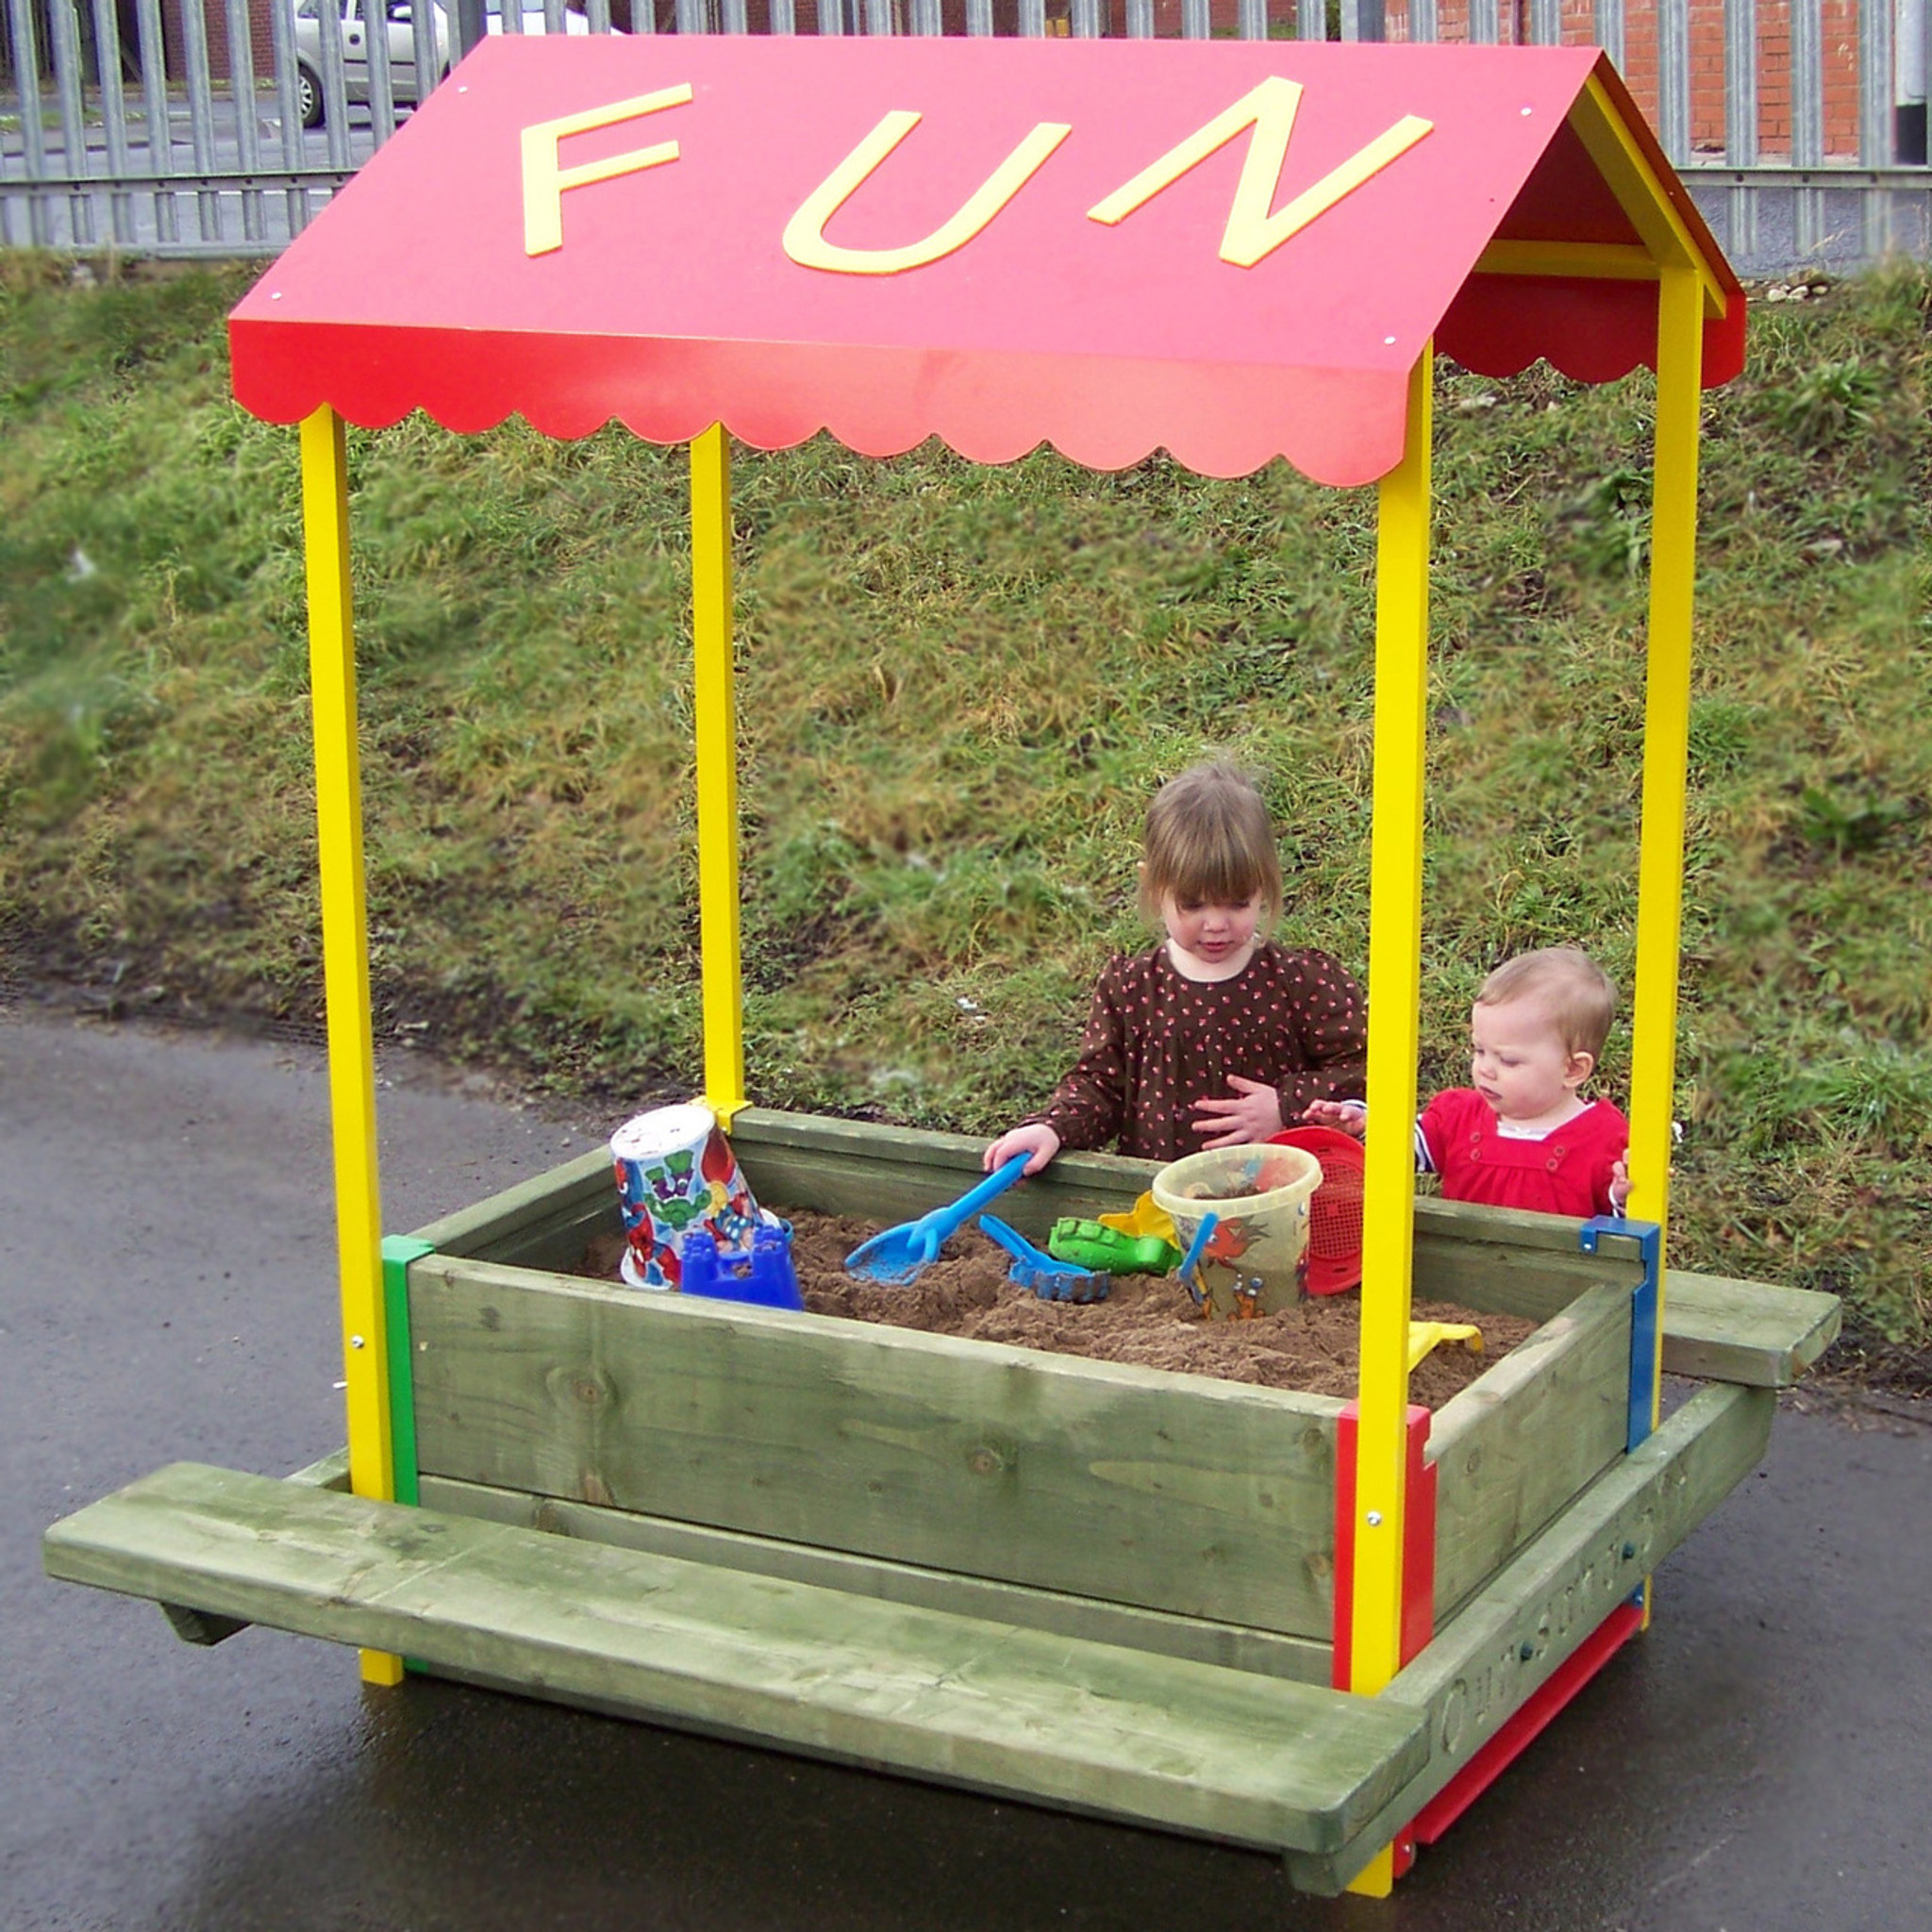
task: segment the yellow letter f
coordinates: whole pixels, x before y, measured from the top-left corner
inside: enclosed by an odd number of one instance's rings
[[[653,93],[526,126],[521,133],[525,247],[527,257],[556,250],[562,246],[561,192],[677,160],[679,150],[675,141],[567,169],[558,165],[558,150],[563,139],[691,101],[691,85],[680,84]]]

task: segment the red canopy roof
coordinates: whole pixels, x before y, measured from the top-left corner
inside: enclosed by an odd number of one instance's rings
[[[231,317],[235,393],[258,416],[291,423],[324,404],[370,427],[421,408],[450,428],[475,432],[519,411],[544,434],[581,437],[614,418],[652,441],[681,441],[718,421],[752,445],[783,447],[825,429],[855,451],[888,456],[936,435],[972,460],[1008,461],[1044,441],[1087,466],[1124,467],[1159,446],[1205,475],[1243,475],[1277,456],[1330,484],[1369,482],[1400,459],[1407,372],[1428,337],[1465,366],[1502,375],[1542,356],[1573,376],[1600,381],[1656,358],[1657,293],[1643,275],[1662,232],[1674,237],[1706,279],[1706,381],[1726,381],[1741,365],[1743,308],[1735,279],[1607,65],[1593,50],[1229,42],[562,36],[492,38],[477,49],[273,266]],[[1039,125],[1031,174],[957,246],[910,267],[875,258],[936,234]],[[876,163],[844,196],[821,185],[895,110]],[[1620,258],[1626,280],[1541,272],[1583,262],[1563,244]],[[1605,126],[1635,162],[1604,171]]]

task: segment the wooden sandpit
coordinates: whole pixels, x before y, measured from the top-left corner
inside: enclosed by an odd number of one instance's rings
[[[341,1457],[285,1480],[176,1463],[48,1532],[49,1573],[158,1599],[192,1641],[214,1641],[251,1620],[404,1657],[437,1674],[1280,1851],[1297,1886],[1333,1892],[1465,1770],[1585,1641],[1628,1633],[1637,1586],[1763,1454],[1775,1389],[1830,1339],[1830,1298],[1674,1274],[1664,1366],[1713,1378],[1631,1446],[1652,1361],[1642,1228],[1588,1231],[1548,1217],[1417,1203],[1412,1317],[1478,1311],[1483,1357],[1439,1348],[1418,1374],[1408,1418],[1410,1520],[1427,1529],[1432,1563],[1411,1605],[1419,1651],[1380,1696],[1334,1690],[1347,1628],[1355,1293],[1246,1324],[1192,1321],[1162,1282],[1127,1280],[1098,1306],[1050,1305],[1005,1281],[1005,1259],[969,1229],[908,1289],[846,1281],[842,1257],[869,1233],[956,1199],[980,1177],[981,1144],[964,1137],[743,1108],[730,1137],[757,1202],[793,1222],[810,1314],[628,1288],[579,1273],[588,1247],[621,1229],[609,1158],[600,1151],[385,1244],[387,1344],[400,1505],[341,1494]],[[1006,1197],[1009,1224],[1041,1242],[1057,1217],[1126,1210],[1150,1183],[1150,1163],[1068,1154]],[[1424,1375],[1474,1376],[1445,1395]]]

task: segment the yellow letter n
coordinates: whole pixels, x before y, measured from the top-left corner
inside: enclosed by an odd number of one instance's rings
[[[571,168],[558,166],[560,142],[573,136],[690,102],[693,98],[691,84],[681,84],[645,95],[525,126],[521,132],[525,254],[530,257],[562,247],[561,192],[677,160],[679,149],[674,141]]]
[[[1220,258],[1235,266],[1252,267],[1428,134],[1433,123],[1411,114],[1401,119],[1277,211],[1270,214],[1303,91],[1301,84],[1272,75],[1219,115],[1088,211],[1091,220],[1115,225],[1176,179],[1248,129],[1254,130],[1221,243]]]

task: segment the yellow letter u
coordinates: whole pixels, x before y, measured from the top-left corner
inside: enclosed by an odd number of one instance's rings
[[[889,275],[929,263],[957,251],[984,228],[1052,154],[1072,130],[1067,124],[1040,123],[949,221],[920,241],[897,248],[859,250],[837,246],[825,241],[823,229],[841,206],[884,161],[922,119],[917,111],[891,110],[801,206],[784,230],[783,246],[789,257],[802,266],[843,274]]]

